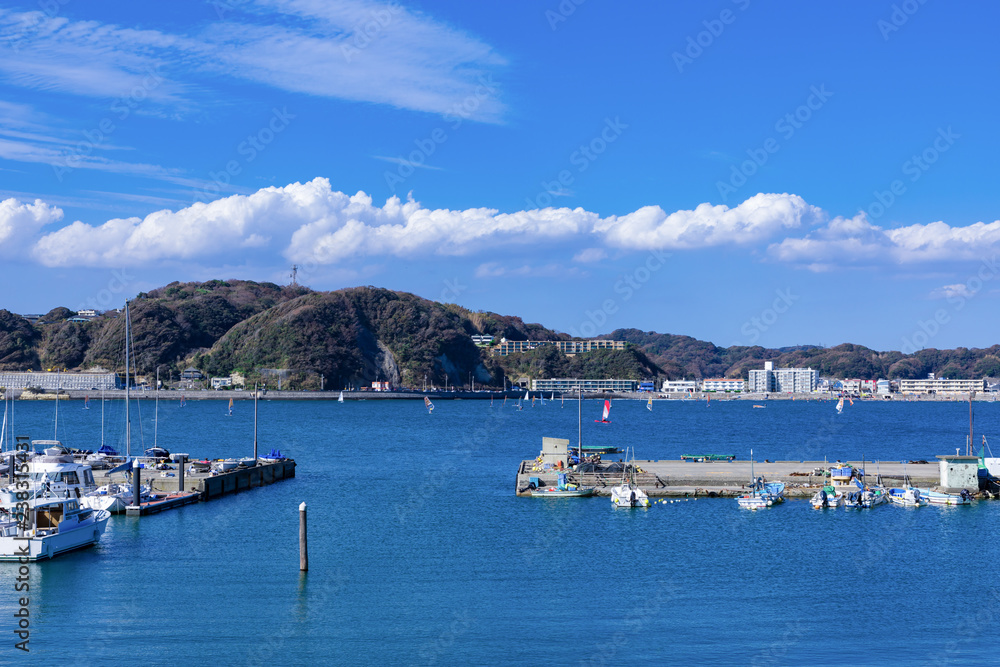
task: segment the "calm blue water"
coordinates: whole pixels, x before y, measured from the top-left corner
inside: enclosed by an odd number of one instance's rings
[[[513,496],[517,461],[536,455],[543,435],[576,439],[576,405],[553,403],[518,412],[481,401],[441,401],[431,416],[418,401],[261,402],[260,450],[279,447],[299,462],[296,479],[140,520],[114,516],[99,547],[31,566],[31,654],[15,651],[11,620],[3,622],[0,664],[136,663],[141,664],[663,664],[667,663],[822,664],[981,663],[993,658],[1000,603],[997,580],[1000,501],[961,508],[879,508],[870,512],[814,511],[802,500],[759,513],[740,512],[734,501],[703,499],[656,506],[646,511],[614,511],[608,498],[556,501]],[[667,403],[614,402],[611,425],[595,424],[601,404],[585,401],[584,442],[636,446],[637,458],[675,458],[682,453],[715,452],[774,459],[927,459],[963,446],[968,424],[966,403],[856,403],[837,418],[831,402],[772,402],[762,411],[745,402]],[[161,402],[158,444],[197,456],[248,455],[252,446],[252,407],[240,402],[229,419],[224,401],[189,402]],[[80,401],[60,403],[59,437],[69,446],[94,447],[100,442],[100,403],[85,412]],[[37,438],[52,438],[53,405],[24,402],[15,406],[15,431]],[[298,574],[298,504],[309,504],[310,573]],[[15,607],[14,565],[0,563],[0,613],[9,620]],[[1000,437],[1000,404],[976,406],[976,433]],[[108,411],[108,441],[120,440],[120,409]],[[142,437],[152,445],[152,402],[144,402]]]

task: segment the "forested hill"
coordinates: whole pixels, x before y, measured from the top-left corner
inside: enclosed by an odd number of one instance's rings
[[[930,372],[946,377],[1000,376],[1000,345],[988,349],[924,350],[912,355],[876,351],[850,343],[831,348],[805,346],[792,348],[722,347],[686,336],[620,329],[602,337],[630,342],[626,350],[605,350],[567,357],[548,347],[506,357],[493,357],[471,342],[473,333],[515,340],[550,340],[570,337],[513,316],[471,311],[455,305],[433,302],[408,293],[367,286],[320,293],[297,285],[216,280],[198,283],[174,283],[138,296],[130,305],[136,367],[140,373],[174,374],[191,364],[211,375],[226,375],[236,370],[253,377],[261,369],[280,369],[298,373],[299,386],[333,388],[385,379],[397,385],[420,387],[425,380],[436,385],[477,383],[498,386],[507,378],[573,377],[646,379],[653,378],[688,379],[711,377],[747,377],[747,371],[770,359],[777,366],[813,367],[825,376],[841,378],[919,378]],[[98,366],[121,371],[123,367],[124,321],[117,311],[109,311],[89,321],[71,322],[75,313],[61,306],[50,311],[35,324],[5,310],[0,310],[0,370],[19,370],[55,368],[84,369]]]

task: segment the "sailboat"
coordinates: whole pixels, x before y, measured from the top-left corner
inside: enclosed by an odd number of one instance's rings
[[[228,408],[228,412],[226,416],[233,416],[233,412],[234,404],[232,397],[229,401]]]
[[[180,398],[180,407],[182,407],[182,408],[186,406],[186,400],[184,395],[183,394]]]
[[[753,458],[752,448],[750,455],[751,463],[751,479],[750,492],[737,498],[739,508],[755,510],[772,506],[784,501],[784,483],[779,482],[766,483],[763,478],[754,477]]]
[[[609,399],[605,399],[603,411],[602,419],[598,420],[593,420],[597,423],[604,423],[606,424],[611,423],[609,419],[610,412],[611,408],[611,404]]]
[[[428,415],[432,413],[434,409],[434,406],[429,397],[424,396],[424,404],[428,411]]]
[[[91,409],[90,408],[89,401],[89,395],[87,395],[86,397],[85,395],[85,400],[84,405],[82,409],[87,410]]]
[[[338,403],[344,403],[344,395],[343,391],[340,391],[338,399]]]
[[[650,507],[650,501],[648,495],[638,485],[636,479],[636,468],[633,448],[631,460],[625,464],[621,484],[612,488],[611,493],[612,503],[615,508],[621,508]],[[626,461],[628,458],[628,449],[626,449]]]
[[[651,395],[649,398],[648,396],[647,406],[647,410],[651,412],[653,404],[653,399]]]
[[[843,410],[844,406],[844,400],[843,396],[841,396],[836,406],[836,410],[838,414],[841,414]]]

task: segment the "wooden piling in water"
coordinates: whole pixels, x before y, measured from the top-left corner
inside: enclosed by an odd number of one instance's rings
[[[300,516],[299,531],[300,563],[300,571],[304,572],[308,570],[307,535],[307,524],[306,503],[302,502],[299,507]]]

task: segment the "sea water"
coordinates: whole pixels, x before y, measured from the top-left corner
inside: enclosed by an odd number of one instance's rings
[[[114,516],[99,546],[28,566],[29,593],[15,591],[18,565],[0,563],[1,664],[473,664],[478,665],[971,663],[991,661],[1000,606],[997,574],[1000,502],[979,501],[967,507],[817,511],[801,500],[758,512],[740,511],[733,499],[678,500],[643,510],[613,510],[609,498],[537,499],[514,496],[518,461],[538,455],[543,435],[577,440],[578,405],[557,400],[513,410],[512,401],[438,400],[431,415],[420,401],[326,401],[262,401],[259,405],[259,452],[277,448],[297,461],[296,478],[142,519]],[[968,429],[967,403],[856,402],[837,416],[832,402],[772,401],[762,410],[745,401],[657,401],[649,412],[644,401],[614,401],[610,424],[599,424],[601,402],[583,401],[583,443],[634,447],[638,459],[676,459],[682,454],[716,453],[775,460],[928,460],[963,447]],[[194,401],[160,401],[156,444],[197,458],[252,455],[252,403],[238,401],[230,418],[224,401]],[[69,447],[97,449],[101,442],[100,400],[60,402],[58,437]],[[54,436],[54,404],[17,402],[14,431],[44,440]],[[133,408],[133,450],[153,445],[153,401],[144,400],[140,417]],[[977,403],[975,434],[1000,437],[1000,405]],[[309,573],[298,570],[298,506],[308,503]],[[30,654],[16,649],[16,612],[23,596],[30,614]],[[124,428],[121,406],[107,403],[105,439],[120,447]]]

